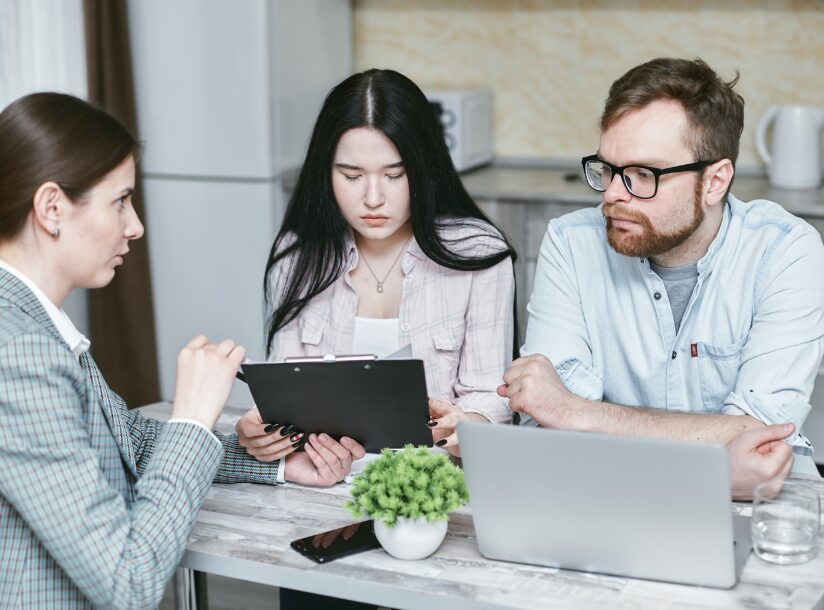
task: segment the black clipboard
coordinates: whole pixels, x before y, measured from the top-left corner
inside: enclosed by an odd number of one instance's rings
[[[264,422],[288,423],[307,433],[324,432],[337,439],[347,436],[356,440],[369,452],[378,452],[384,447],[401,448],[407,443],[429,445],[433,443],[431,431],[425,426],[429,416],[427,391],[422,359],[390,360],[331,360],[327,357],[326,361],[242,364],[242,369],[258,409]]]

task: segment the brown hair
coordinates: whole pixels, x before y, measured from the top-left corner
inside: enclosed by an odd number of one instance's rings
[[[727,158],[735,164],[739,150],[739,143],[744,121],[744,99],[732,89],[740,79],[738,72],[733,80],[725,82],[701,59],[692,60],[669,58],[658,58],[631,69],[612,84],[605,105],[600,124],[603,132],[629,111],[641,109],[655,100],[672,100],[680,103],[686,113],[689,127],[688,132],[684,134],[685,144],[692,152],[695,160],[716,161]]]
[[[112,116],[82,100],[69,95],[56,93],[35,93],[20,98],[5,108],[0,115],[0,240],[13,238],[21,231],[33,204],[33,198],[38,188],[47,181],[55,182],[72,201],[81,202],[84,196],[92,187],[129,156],[135,156],[138,148],[136,140],[122,123]]]

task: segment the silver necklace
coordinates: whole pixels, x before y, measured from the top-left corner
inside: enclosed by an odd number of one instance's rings
[[[379,279],[366,258],[362,252],[360,252],[360,256],[366,265],[371,274],[377,283],[377,292],[380,293],[384,292],[383,285],[395,267],[409,242],[412,236],[410,236],[403,245],[383,279]]]

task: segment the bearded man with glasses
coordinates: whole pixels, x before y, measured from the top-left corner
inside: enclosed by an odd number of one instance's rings
[[[586,181],[603,196],[600,208],[577,211],[551,221],[541,246],[522,356],[511,365],[499,390],[527,424],[584,431],[720,443],[730,446],[734,496],[747,498],[757,480],[794,471],[817,475],[810,444],[801,432],[824,346],[824,247],[817,230],[771,201],[742,202],[730,194],[743,124],[743,100],[733,89],[738,79],[725,83],[704,61],[663,58],[635,67],[612,84],[602,117],[598,152],[581,160]]]

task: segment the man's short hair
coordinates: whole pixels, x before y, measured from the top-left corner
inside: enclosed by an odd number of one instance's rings
[[[631,69],[612,84],[605,105],[600,124],[602,133],[628,112],[640,109],[657,100],[671,100],[680,103],[686,112],[688,123],[688,132],[684,134],[685,144],[693,153],[694,161],[730,159],[734,165],[737,159],[744,120],[744,99],[732,89],[740,79],[738,72],[733,80],[725,82],[701,59],[690,60],[673,58],[657,58]]]

